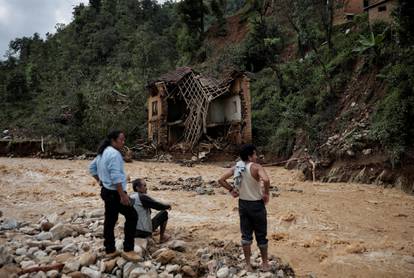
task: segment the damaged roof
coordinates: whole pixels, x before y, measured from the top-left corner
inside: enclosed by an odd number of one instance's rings
[[[148,83],[148,88],[154,85],[158,82],[162,82],[176,84],[188,74],[192,72],[198,75],[198,73],[189,67],[179,67],[172,71],[171,71],[162,75],[156,79]],[[223,79],[219,80],[214,78],[203,76],[201,75],[199,78],[202,84],[206,86],[218,85],[225,84],[232,81],[237,75],[242,74],[247,74],[244,72],[233,70],[223,75]]]

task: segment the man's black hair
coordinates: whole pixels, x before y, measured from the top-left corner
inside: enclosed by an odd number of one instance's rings
[[[243,145],[240,150],[240,158],[244,161],[248,161],[248,157],[253,155],[256,150],[256,147],[254,145],[250,144],[245,144],[247,145]]]
[[[138,192],[138,187],[139,189],[142,185],[143,187],[143,184],[142,179],[138,179],[140,178],[136,179],[132,181],[132,185],[134,192]]]

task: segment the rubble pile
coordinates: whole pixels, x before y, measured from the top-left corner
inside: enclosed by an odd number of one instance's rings
[[[214,188],[220,185],[214,180],[208,181],[204,181],[200,175],[196,177],[190,177],[185,179],[179,178],[174,181],[168,181],[164,180],[160,181],[160,185],[156,187],[152,188],[152,190],[170,190],[175,191],[179,190],[182,191],[194,191],[200,195],[215,195]]]
[[[63,220],[61,216],[54,214],[43,217],[36,223],[22,222],[11,219],[2,219],[0,225],[0,277],[84,277],[97,278],[101,277],[158,278],[205,277],[229,278],[234,277],[294,277],[294,272],[289,266],[282,264],[276,258],[271,257],[272,271],[261,274],[257,269],[255,273],[247,273],[244,269],[242,251],[240,246],[231,241],[213,241],[207,247],[198,249],[195,245],[177,238],[162,244],[158,244],[152,239],[135,239],[135,250],[140,256],[139,262],[130,262],[119,256],[107,259],[104,252],[102,235],[103,229],[103,208],[91,211],[72,215],[69,219]],[[117,225],[116,230],[116,246],[118,250],[122,250],[122,225]],[[253,266],[258,267],[260,263],[260,258],[257,252],[252,256]]]

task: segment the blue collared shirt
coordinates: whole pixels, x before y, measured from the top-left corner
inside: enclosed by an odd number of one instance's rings
[[[124,170],[124,161],[120,152],[111,146],[108,146],[104,151],[102,155],[98,155],[91,163],[89,167],[89,171],[92,176],[97,175],[102,183],[104,187],[110,190],[116,190],[116,184],[121,183],[124,191],[128,190],[127,189],[127,182],[126,176]]]

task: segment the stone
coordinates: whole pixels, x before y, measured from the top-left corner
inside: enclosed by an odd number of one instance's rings
[[[72,272],[67,274],[64,274],[60,277],[63,278],[88,278],[87,276],[79,271],[74,271],[76,272]]]
[[[131,272],[130,271],[129,278],[137,278],[141,276],[142,274],[146,274],[146,273],[145,269],[141,267],[136,267],[138,268],[134,268]]]
[[[148,244],[148,239],[146,238],[135,238],[135,246],[137,246],[141,247],[142,250],[147,250]]]
[[[24,260],[26,261],[22,261],[20,264],[21,268],[24,269],[30,268],[36,266],[37,266],[35,262],[31,260]]]
[[[33,278],[47,278],[47,276],[45,272],[41,271],[38,272],[32,276],[30,277]]]
[[[30,254],[31,255],[38,251],[39,251],[39,247],[31,247],[30,249],[29,247],[28,254]]]
[[[176,255],[175,251],[168,249],[159,254],[156,259],[159,262],[163,264],[167,264],[168,263],[174,259],[175,259]]]
[[[90,278],[101,278],[102,274],[98,271],[84,266],[83,268],[82,266],[81,273],[82,273],[89,277]]]
[[[53,213],[53,214],[48,215],[46,218],[47,221],[54,225],[58,224],[59,222],[59,217],[57,213]]]
[[[166,272],[163,272],[159,274],[158,277],[161,278],[172,278],[175,276],[172,274],[170,274]]]
[[[104,214],[105,212],[103,208],[101,209],[95,209],[89,212],[86,212],[86,217],[91,218],[99,218],[104,217]]]
[[[71,260],[65,263],[65,264],[62,271],[64,273],[69,273],[74,272],[79,270],[80,266],[80,262],[78,260],[74,259]]]
[[[266,272],[264,273],[260,273],[260,278],[272,278],[273,276],[274,275],[270,272]]]
[[[0,226],[0,230],[9,230],[16,229],[18,227],[18,223],[16,219],[12,218],[6,218],[2,220],[2,222]]]
[[[169,242],[168,241],[167,247],[174,250],[181,252],[184,252],[187,248],[187,243],[185,241],[179,240],[173,240]]]
[[[24,255],[28,254],[27,253],[27,249],[26,247],[22,247],[17,249],[16,248],[15,254],[19,256]]]
[[[176,278],[182,278],[182,275],[181,274],[177,274],[173,277]]]
[[[68,246],[67,245],[75,243],[75,242],[74,238],[70,237],[66,237],[68,238],[65,238],[61,240],[61,244],[64,246]]]
[[[45,250],[48,252],[53,251],[57,251],[63,249],[64,246],[59,244],[57,244],[53,245],[47,246]]]
[[[193,277],[197,277],[197,274],[190,266],[186,265],[187,266],[183,266],[181,270],[186,276]]]
[[[106,261],[102,261],[101,264],[101,269],[100,267],[101,272],[110,273],[111,273],[117,264],[117,260],[119,260],[115,258],[115,259],[110,260]]]
[[[70,244],[66,246],[62,249],[62,252],[69,252],[73,253],[78,251],[77,245],[75,243],[71,243],[73,244]]]
[[[180,269],[179,265],[175,264],[173,265],[169,264],[168,266],[167,264],[165,269],[167,273],[175,272],[173,273],[175,273],[179,271]]]
[[[71,227],[70,225],[66,224],[59,223],[53,227],[50,231],[52,234],[52,239],[55,240],[60,240],[66,237],[71,236],[74,231]]]
[[[54,225],[54,224],[45,219],[43,220],[42,220],[40,224],[40,228],[41,230],[46,232],[49,231],[50,231],[50,230]]]
[[[38,250],[40,251],[36,251],[33,255],[37,258],[43,257],[47,256],[47,253],[42,250]]]
[[[97,258],[97,257],[96,253],[91,252],[87,252],[85,253],[84,253],[80,256],[79,261],[81,266],[88,266],[95,263]]]
[[[135,252],[141,257],[143,257],[143,250],[140,246],[136,245],[134,247],[134,252]]]
[[[229,276],[229,268],[227,267],[223,267],[219,269],[216,274],[217,278],[225,278]]]
[[[39,233],[39,234],[35,236],[35,239],[40,241],[47,240],[51,240],[52,238],[52,233],[50,232],[43,232]]]
[[[279,270],[276,275],[277,278],[284,278],[285,276],[283,270]]]
[[[59,277],[59,271],[55,270],[51,270],[46,273],[47,277],[51,278],[55,278]]]
[[[123,267],[123,277],[129,277],[129,275],[133,269],[137,267],[137,265],[131,262],[127,262]]]
[[[372,153],[372,149],[365,149],[361,152],[365,155],[370,155]]]
[[[119,257],[116,262],[117,266],[121,268],[123,268],[123,267],[127,262],[124,258],[120,257]]]
[[[346,154],[351,157],[354,157],[355,156],[355,152],[352,150],[350,149],[346,151]]]
[[[167,250],[169,249],[167,248],[161,248],[157,250],[153,253],[152,252],[152,257],[156,258],[158,255]]]
[[[59,263],[66,263],[68,261],[72,260],[74,258],[73,254],[69,253],[63,253],[56,255],[55,260]]]

